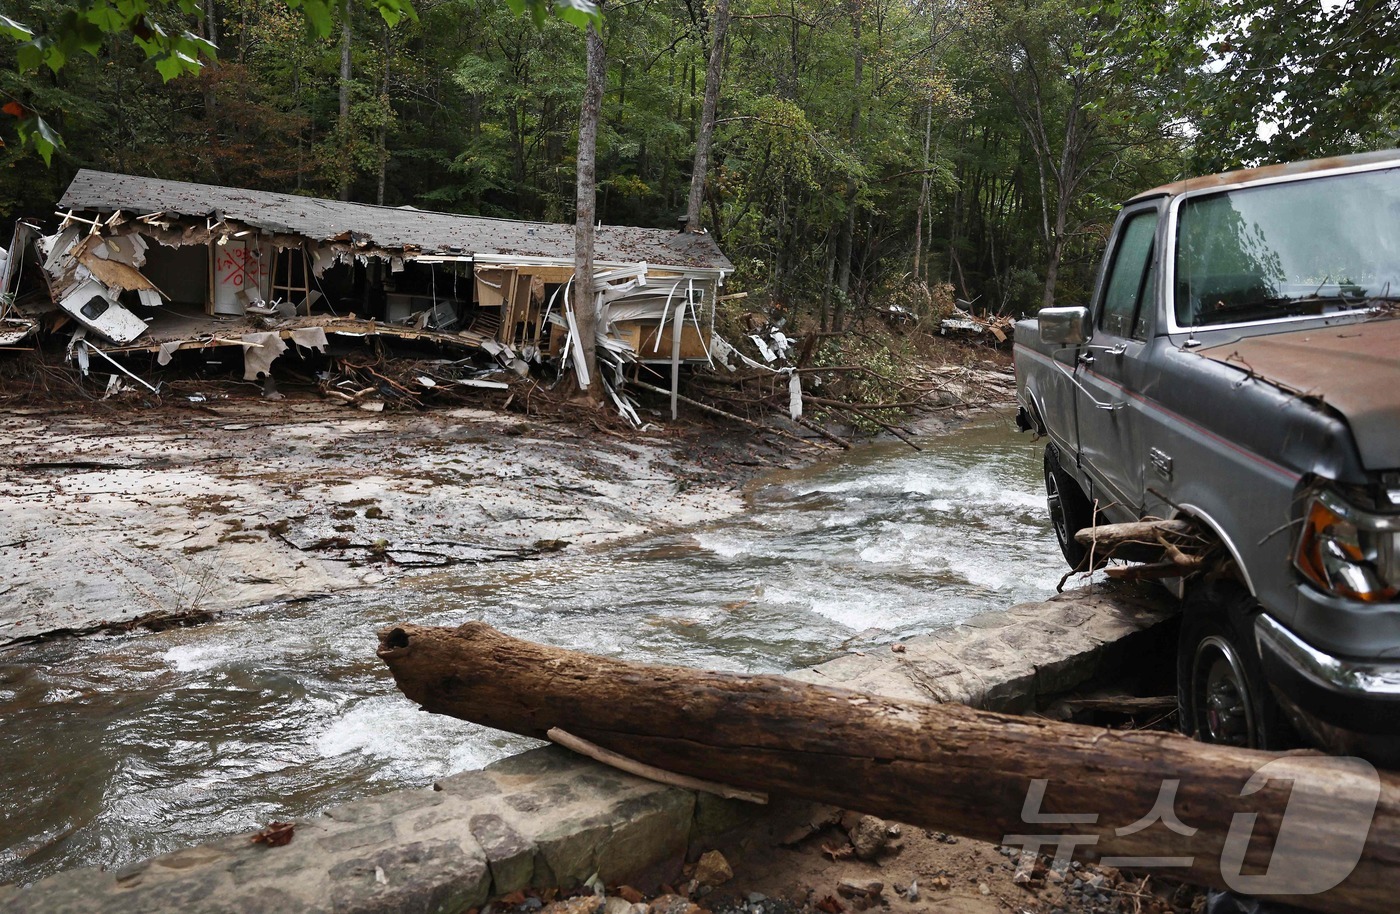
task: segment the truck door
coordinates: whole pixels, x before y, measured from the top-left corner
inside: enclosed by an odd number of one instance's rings
[[[1089,344],[1081,348],[1076,365],[1076,408],[1081,462],[1098,489],[1091,494],[1110,515],[1140,515],[1143,500],[1144,462],[1142,401],[1127,392],[1137,390],[1143,379],[1143,362],[1154,311],[1153,302],[1158,272],[1158,204],[1152,203],[1124,210],[1119,219],[1092,310],[1093,330]]]

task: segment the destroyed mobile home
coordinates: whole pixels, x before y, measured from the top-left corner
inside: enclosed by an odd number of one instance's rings
[[[16,345],[41,332],[69,334],[67,356],[87,375],[95,356],[124,378],[154,391],[133,355],[154,356],[157,369],[183,350],[241,349],[245,380],[270,377],[272,365],[289,347],[324,351],[338,340],[358,344],[371,337],[406,340],[460,354],[482,354],[490,365],[525,376],[533,365],[546,365],[588,384],[576,324],[572,226],[446,214],[82,170],[58,204],[56,232],[19,222],[4,268],[0,345]],[[649,228],[599,226],[596,237],[597,352],[604,385],[624,415],[636,422],[635,412],[619,391],[627,371],[646,363],[670,367],[673,378],[683,364],[712,363],[711,348],[730,349],[713,336],[714,306],[732,266],[708,235]],[[456,382],[504,386],[465,378]]]

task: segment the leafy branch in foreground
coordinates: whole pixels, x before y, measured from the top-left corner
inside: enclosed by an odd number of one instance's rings
[[[141,50],[166,83],[180,76],[199,74],[206,60],[214,60],[218,54],[214,43],[178,24],[204,18],[201,0],[78,0],[61,11],[54,26],[42,31],[10,17],[0,15],[0,34],[14,42],[17,70],[22,76],[46,69],[57,75],[71,59],[83,53],[97,59],[110,38],[125,40]],[[0,110],[16,119],[16,129],[22,145],[32,147],[48,165],[55,151],[64,145],[61,135],[46,119],[18,99],[11,98]],[[329,0],[285,0],[288,7],[301,13],[309,34],[322,39],[330,34],[334,21],[334,8]],[[411,0],[362,0],[391,27],[406,19],[418,19]]]
[[[601,26],[602,17],[598,4],[589,0],[506,0],[507,6],[518,15],[528,11],[536,25],[541,25],[551,12],[562,20],[583,29],[592,24]]]

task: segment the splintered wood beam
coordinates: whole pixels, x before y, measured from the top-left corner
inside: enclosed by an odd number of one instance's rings
[[[1400,869],[1400,780],[1357,761],[1309,754],[1279,754],[1197,743],[1172,733],[1109,730],[973,710],[963,706],[905,701],[808,684],[779,676],[726,674],[602,658],[511,638],[480,622],[453,629],[401,625],[381,631],[379,651],[405,695],[427,710],[544,740],[556,728],[648,766],[747,790],[789,794],[915,825],[1054,854],[1058,846],[1123,868],[1156,857],[1165,876],[1272,898],[1326,912],[1392,912]],[[1293,883],[1269,882],[1256,876],[1266,872]]]

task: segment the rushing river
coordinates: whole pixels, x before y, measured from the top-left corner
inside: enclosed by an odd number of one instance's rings
[[[1062,569],[1045,514],[1038,447],[1015,433],[1005,415],[926,441],[922,454],[901,445],[871,447],[827,465],[772,477],[754,491],[748,513],[701,528],[590,554],[561,553],[541,561],[456,568],[345,596],[237,612],[214,624],[162,633],[68,640],[0,652],[0,881],[30,882],[61,868],[98,864],[113,866],[278,819],[297,819],[355,797],[412,785],[485,764],[534,744],[526,739],[423,713],[401,696],[375,654],[377,629],[400,620],[447,626],[478,618],[514,635],[619,657],[746,672],[780,671],[817,663],[851,646],[871,646],[947,627],[976,613],[1052,593]]]

